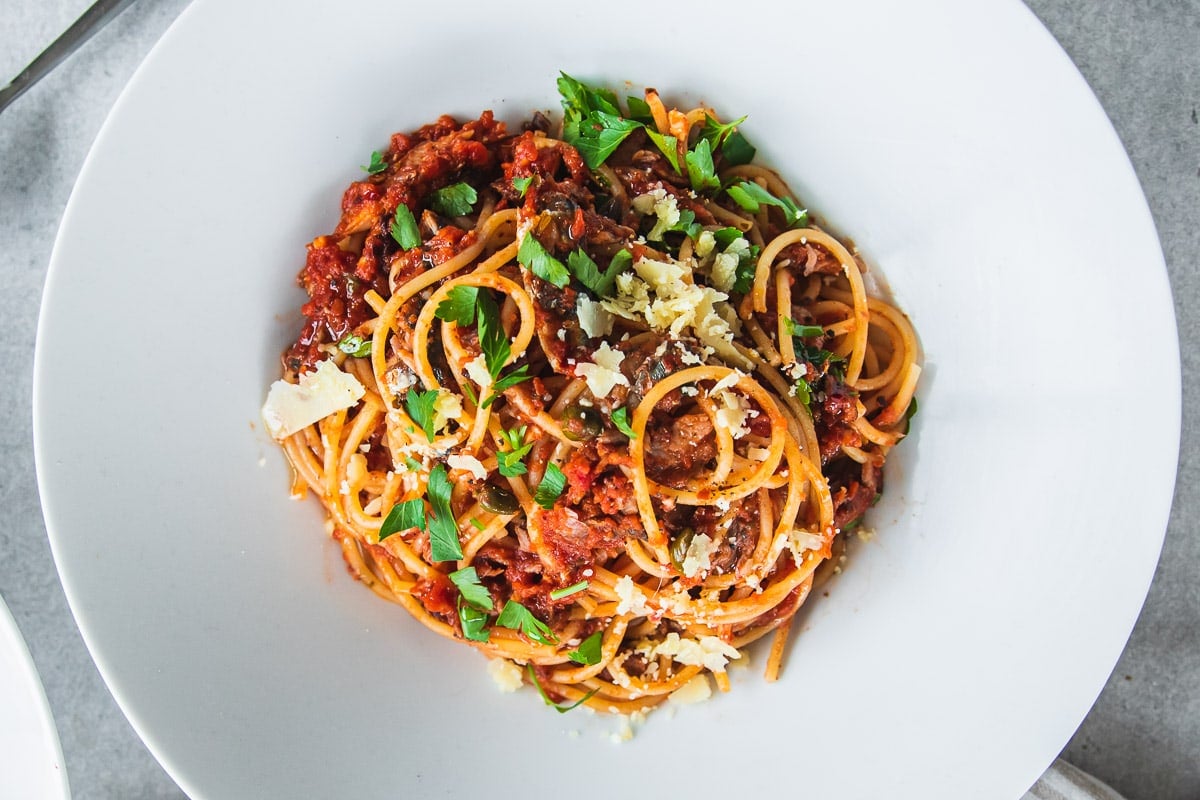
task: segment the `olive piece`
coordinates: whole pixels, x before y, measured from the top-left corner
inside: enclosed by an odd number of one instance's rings
[[[683,563],[686,557],[687,552],[695,535],[695,530],[689,527],[684,529],[670,541],[669,554],[672,564],[678,571],[683,572]]]
[[[572,404],[566,408],[562,416],[561,425],[564,435],[573,441],[580,441],[594,438],[600,435],[603,429],[603,424],[600,415],[593,409],[576,404]]]
[[[520,507],[518,501],[512,493],[502,488],[489,483],[485,488],[480,501],[481,505],[490,512],[501,515],[508,515],[516,513]]]

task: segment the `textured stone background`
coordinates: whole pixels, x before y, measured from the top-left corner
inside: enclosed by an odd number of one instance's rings
[[[1029,0],[1029,5],[1066,49],[1098,96],[1129,153],[1157,223],[1171,277],[1183,353],[1184,395],[1183,440],[1177,492],[1162,560],[1139,623],[1104,692],[1064,752],[1066,759],[1102,778],[1132,800],[1197,800],[1200,796],[1200,580],[1200,540],[1194,535],[1200,513],[1196,394],[1200,317],[1193,302],[1200,289],[1200,123],[1200,0]],[[54,73],[0,117],[0,286],[0,494],[0,590],[29,642],[56,718],[75,798],[178,798],[183,796],[138,740],[99,678],[70,615],[48,549],[34,477],[30,406],[32,363],[38,306],[53,238],[75,177],[105,115],[139,62],[184,7],[187,0],[140,0]],[[91,0],[6,0],[0,19],[0,77],[14,75],[84,10]],[[1131,366],[1130,389],[1154,398],[1154,387],[1139,386]],[[1110,322],[1136,328],[1136,308],[1129,319]]]

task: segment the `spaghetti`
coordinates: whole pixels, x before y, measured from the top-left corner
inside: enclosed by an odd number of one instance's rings
[[[746,645],[774,631],[766,679],[779,676],[791,620],[880,491],[882,463],[907,430],[920,371],[916,336],[903,312],[867,293],[866,266],[853,249],[814,222],[775,173],[752,163],[754,150],[735,123],[721,123],[711,108],[669,109],[653,89],[622,107],[613,94],[561,76],[564,120],[557,134],[539,113],[514,135],[488,112],[462,126],[446,115],[411,134],[396,134],[345,193],[337,229],[312,241],[299,281],[309,294],[302,334],[283,356],[284,378],[273,386],[263,415],[294,468],[293,495],[317,494],[352,574],[439,634],[466,641],[538,686],[546,700],[623,713],[648,709],[681,689],[694,698],[730,686],[724,670]]]

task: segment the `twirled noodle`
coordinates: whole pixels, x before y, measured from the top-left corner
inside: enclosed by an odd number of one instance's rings
[[[429,629],[516,665],[551,698],[624,714],[649,708],[682,689],[693,697],[730,686],[724,667],[755,639],[777,631],[767,659],[767,679],[779,677],[792,617],[881,488],[880,467],[905,433],[920,372],[918,342],[907,317],[883,298],[868,297],[858,254],[804,213],[778,174],[743,160],[749,143],[708,109],[673,110],[651,89],[644,94],[650,127],[628,121],[624,144],[601,156],[585,134],[600,93],[569,82],[564,138],[551,137],[541,117],[513,136],[488,113],[462,126],[447,117],[392,142],[372,159],[372,174],[348,187],[338,229],[313,241],[300,281],[311,295],[303,333],[284,356],[284,393],[318,395],[330,380],[350,394],[313,418],[291,422],[273,395],[263,412],[295,470],[294,495],[310,489],[321,501],[351,572],[383,598],[401,604]]]

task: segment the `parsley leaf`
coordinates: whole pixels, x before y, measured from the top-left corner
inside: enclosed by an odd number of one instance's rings
[[[572,251],[568,256],[568,265],[572,274],[587,288],[601,298],[611,294],[617,276],[632,264],[632,256],[628,250],[619,250],[612,258],[607,269],[601,272],[594,260],[582,248]]]
[[[490,634],[486,626],[488,613],[460,600],[456,606],[464,637],[469,640],[486,642],[490,640]]]
[[[570,586],[554,590],[550,592],[549,596],[551,600],[559,600],[577,593],[586,590],[590,581],[584,580]]]
[[[507,450],[497,450],[498,470],[503,477],[515,477],[526,473],[527,469],[522,460],[532,448],[533,442],[525,443],[524,438],[527,431],[527,426],[522,426],[517,429],[507,429],[502,432],[502,438],[507,446]]]
[[[701,139],[694,148],[687,153],[685,157],[688,175],[693,189],[700,191],[720,188],[720,181],[716,174],[712,156],[711,145],[707,139]]]
[[[432,507],[432,513],[428,520],[428,527],[432,561],[458,560],[464,557],[458,535],[458,529],[450,504],[450,500],[452,488],[444,466],[438,463],[430,472],[427,488],[427,496]]]
[[[546,705],[550,706],[560,713],[565,713],[575,708],[584,703],[599,691],[599,687],[593,689],[574,703],[568,706],[562,706],[553,702],[547,694],[535,675],[532,664],[526,664],[526,671],[530,680],[538,690],[542,697]]]
[[[678,139],[674,136],[661,134],[650,126],[646,126],[645,131],[648,136],[662,153],[668,160],[676,172],[682,174],[678,158]]]
[[[433,192],[430,198],[430,204],[433,209],[446,216],[456,217],[470,214],[478,198],[476,191],[472,186],[464,182],[459,182]]]
[[[404,251],[408,251],[422,244],[416,221],[410,209],[404,203],[397,206],[391,229],[391,235]]]
[[[726,124],[720,123],[711,116],[706,115],[706,119],[700,133],[704,139],[708,140],[714,151],[719,149],[727,166],[735,166],[751,162],[757,151],[742,134],[738,129],[741,123],[745,121],[745,116]]]
[[[491,611],[494,607],[492,598],[488,590],[480,583],[476,568],[472,565],[448,574],[448,578],[458,587],[464,601],[469,605],[483,611]]]
[[[359,168],[371,175],[377,174],[385,170],[387,166],[382,153],[378,151],[373,151],[370,158],[369,164],[361,167]]]
[[[479,344],[484,356],[487,369],[493,379],[497,378],[511,355],[511,342],[500,321],[499,309],[489,292],[483,291],[477,294],[477,331]]]
[[[733,131],[726,139],[720,150],[727,166],[736,166],[750,163],[756,155],[756,149],[745,137],[740,131]]]
[[[642,123],[648,126],[652,126],[654,124],[652,112],[648,104],[644,99],[629,95],[626,99],[629,112],[627,116],[631,119]]]
[[[581,643],[577,649],[569,652],[568,657],[573,661],[580,664],[590,666],[600,663],[601,657],[602,631],[596,631]]]
[[[557,80],[557,87],[562,98],[562,104],[566,118],[582,118],[594,111],[600,111],[615,115],[620,115],[617,98],[611,91],[593,88],[560,71],[560,76]]]
[[[534,500],[541,507],[548,510],[554,507],[555,502],[562,493],[566,485],[566,479],[565,475],[558,466],[552,463],[548,463],[544,474],[534,494]]]
[[[796,381],[795,386],[795,396],[805,408],[811,410],[812,388],[806,379],[801,378]]]
[[[532,175],[520,178],[512,178],[512,186],[517,190],[522,198],[524,197],[533,180]]]
[[[483,401],[483,407],[488,408],[506,389],[528,380],[532,377],[528,372],[529,367],[526,365],[522,365],[495,381],[492,385],[492,393]]]
[[[636,439],[636,434],[629,424],[628,417],[628,409],[624,406],[612,412],[611,417],[612,421],[619,431],[631,439]]]
[[[744,180],[727,188],[725,192],[744,210],[750,213],[757,213],[762,205],[768,205],[778,207],[783,211],[786,223],[790,227],[798,224],[802,227],[808,224],[808,213],[806,209],[800,209],[790,197],[777,198],[755,182]]]
[[[695,220],[695,212],[690,209],[685,209],[680,212],[680,217],[677,223],[676,223],[666,230],[683,232],[692,239],[696,239],[703,229],[702,225]]]
[[[531,640],[541,645],[553,645],[558,641],[558,637],[550,629],[547,625],[536,617],[524,606],[520,602],[509,599],[506,603],[496,621],[496,625],[514,630],[518,630]]]
[[[475,318],[479,292],[479,287],[458,284],[452,287],[444,300],[440,302],[435,311],[435,316],[440,319],[453,322],[459,326],[469,326]]]
[[[569,129],[564,125],[564,139],[578,150],[589,168],[594,169],[600,166],[634,130],[644,127],[641,123],[623,118],[615,114],[601,111],[594,111]]]
[[[418,497],[393,505],[387,516],[383,522],[378,537],[378,541],[382,541],[393,534],[415,528],[425,530],[426,525],[425,508],[423,501]]]
[[[408,471],[414,472],[418,472],[423,469],[423,465],[411,457],[406,457],[405,461],[405,465]]]
[[[789,333],[793,336],[797,336],[803,338],[810,338],[824,335],[825,330],[822,326],[816,325],[803,325],[798,323],[791,319],[787,319],[787,326]]]
[[[434,407],[438,398],[438,390],[421,391],[414,388],[409,390],[405,398],[405,405],[409,416],[425,433],[429,442],[433,442],[435,437],[434,427]]]
[[[532,233],[527,232],[524,236],[518,250],[518,262],[540,278],[560,288],[565,287],[569,282],[570,274],[562,262],[552,256]]]
[[[344,353],[351,356],[361,358],[370,356],[372,348],[372,340],[368,339],[352,334],[345,337],[337,343],[337,347]]]

